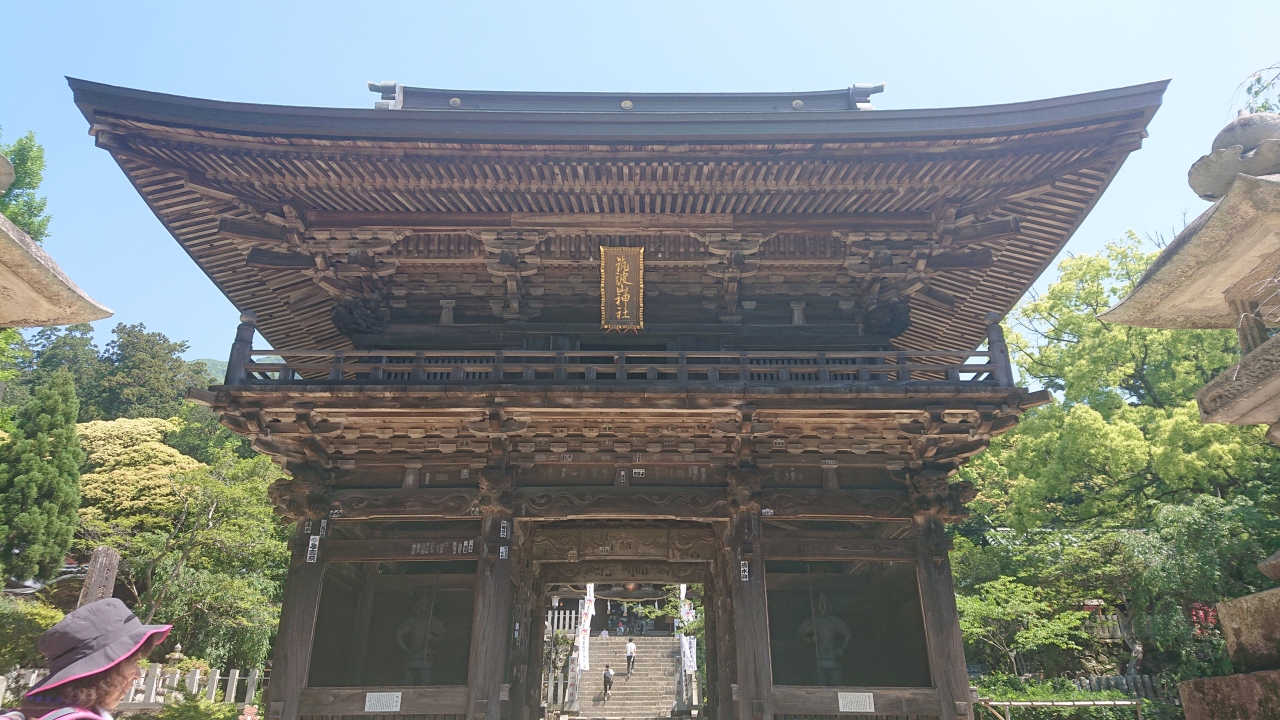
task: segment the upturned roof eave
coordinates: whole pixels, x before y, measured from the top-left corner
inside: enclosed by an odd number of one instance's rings
[[[96,321],[112,316],[112,311],[96,301],[74,283],[48,254],[25,233],[5,217],[0,215],[0,315],[0,327],[38,327],[64,325]]]
[[[384,110],[288,106],[226,102],[151,92],[68,78],[77,106],[92,125],[100,114],[196,128],[269,136],[304,136],[317,138],[456,142],[661,144],[671,142],[886,142],[993,136],[1058,129],[1104,121],[1130,121],[1138,129],[1144,128],[1159,106],[1168,81],[1021,103],[955,108],[904,110],[841,110],[758,112],[580,112],[485,110]]]
[[[1280,249],[1280,176],[1259,177],[1239,175],[1224,197],[1186,226],[1151,265],[1127,296],[1098,317],[1109,322],[1140,327],[1199,329],[1235,328],[1240,320],[1226,296],[1228,290],[1267,263],[1272,263]]]

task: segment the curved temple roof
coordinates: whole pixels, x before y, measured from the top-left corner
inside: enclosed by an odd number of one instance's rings
[[[402,88],[407,98],[423,93],[422,107],[408,106],[416,112],[395,113],[378,110],[284,106],[213,101],[117,87],[69,78],[75,101],[91,124],[98,114],[114,114],[159,122],[256,134],[342,138],[483,141],[565,142],[784,141],[841,141],[963,138],[1051,130],[1087,121],[1133,119],[1145,127],[1160,103],[1167,81],[1079,95],[1021,103],[942,109],[864,111],[850,108],[831,109],[826,101],[800,110],[787,107],[775,113],[749,109],[774,94],[661,94],[671,110],[643,112],[595,111],[577,101],[590,93],[508,93]],[[438,107],[425,99],[431,95],[482,96],[497,109],[486,109],[464,102],[460,108]],[[849,90],[777,95],[785,99],[837,94],[847,99]],[[723,98],[743,98],[741,109],[727,109]],[[610,99],[627,95],[601,94]]]
[[[688,95],[502,93],[382,87],[389,109],[312,108],[220,102],[69,80],[98,145],[111,153],[165,226],[240,309],[256,311],[264,336],[277,347],[351,347],[330,321],[337,286],[350,282],[321,257],[337,235],[396,233],[377,266],[368,266],[364,287],[395,285],[395,264],[470,263],[488,285],[480,231],[525,231],[539,236],[537,253],[590,267],[591,257],[576,255],[608,238],[630,244],[664,243],[697,273],[711,256],[698,242],[682,251],[688,238],[713,231],[762,233],[761,261],[793,265],[798,274],[829,266],[820,290],[847,292],[861,252],[929,252],[961,246],[984,254],[938,265],[921,300],[911,302],[912,328],[894,342],[899,348],[974,347],[983,341],[986,312],[1006,312],[1055,257],[1131,152],[1140,147],[1167,81],[1040,101],[980,107],[914,110],[858,110],[866,87],[819,93]],[[249,254],[273,248],[289,254],[253,264]],[[242,220],[268,230],[226,230]],[[921,259],[909,274],[935,270]],[[463,290],[458,308],[475,301]]]
[[[112,311],[95,301],[69,278],[45,251],[20,229],[0,214],[0,328],[53,326],[95,321],[112,315]]]

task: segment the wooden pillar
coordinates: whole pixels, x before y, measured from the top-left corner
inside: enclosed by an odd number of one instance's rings
[[[738,693],[738,720],[772,720],[773,715],[771,698],[772,684],[767,607],[760,523],[758,509],[744,509],[734,514],[730,527],[729,547],[731,559],[728,578],[732,608],[735,641]]]
[[[705,644],[707,675],[707,702],[715,712],[711,720],[734,720],[737,716],[732,688],[736,681],[736,663],[735,642],[733,634],[731,591],[729,581],[733,579],[729,573],[730,557],[726,554],[722,554],[712,567],[712,582],[705,587],[707,593],[704,597],[704,611],[706,615]]]
[[[92,553],[88,569],[77,604],[77,608],[99,600],[112,597],[120,559],[120,555],[115,549],[105,546],[98,546]]]
[[[542,676],[546,669],[543,658],[545,652],[544,639],[546,628],[547,586],[540,576],[535,576],[532,583],[529,626],[528,633],[529,639],[526,649],[526,669],[522,694],[523,700],[520,720],[538,717],[542,696]]]
[[[1002,326],[1000,325],[1001,315],[995,312],[988,312],[985,317],[987,324],[988,349],[990,354],[988,363],[995,366],[994,376],[1001,387],[1009,387],[1013,385],[1012,371],[1010,357]]]
[[[510,634],[512,595],[510,545],[512,530],[512,514],[508,509],[485,509],[482,524],[483,549],[478,564],[474,614],[468,680],[468,720],[495,720],[500,717],[501,688],[504,678]]]
[[[510,687],[507,704],[503,716],[507,720],[529,720],[525,689],[539,671],[539,664],[531,663],[529,649],[533,639],[532,633],[534,624],[541,628],[542,623],[534,620],[542,603],[539,584],[532,570],[531,554],[532,548],[532,534],[527,526],[518,528],[513,525],[511,548],[511,574],[515,598],[512,624],[508,680]]]
[[[325,566],[314,557],[307,563],[309,542],[312,536],[308,529],[312,523],[301,521],[292,539],[291,558],[282,601],[281,616],[273,656],[271,682],[268,687],[266,700],[269,720],[297,720],[300,694],[306,682]]]
[[[238,385],[245,377],[245,364],[251,360],[252,341],[255,333],[256,315],[251,311],[242,311],[241,316],[241,322],[237,328],[236,337],[229,355],[228,365],[224,379],[224,385]]]
[[[947,553],[948,542],[943,521],[936,512],[927,511],[916,514],[914,521],[917,538],[917,573],[927,639],[930,669],[933,683],[938,692],[942,720],[973,720],[968,678],[951,570]]]

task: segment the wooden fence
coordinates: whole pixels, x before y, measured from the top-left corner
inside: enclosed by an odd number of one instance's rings
[[[563,631],[567,633],[572,634],[578,630],[579,614],[578,610],[559,610],[547,610],[545,629],[545,635],[551,635],[556,631]]]
[[[919,382],[976,383],[1011,387],[1012,379],[1007,353],[987,350],[932,350],[797,352],[777,351],[626,351],[404,351],[382,350],[342,351],[320,350],[242,350],[238,354],[245,358],[229,368],[225,381],[230,385],[395,383],[448,385],[453,384],[532,381],[608,381],[618,383],[684,382],[781,384],[828,383],[891,384]]]
[[[238,669],[215,669],[210,671],[192,670],[185,674],[158,664],[152,664],[130,689],[119,709],[126,711],[140,711],[157,709],[167,702],[180,702],[184,697],[193,696],[212,702],[238,705],[255,704],[255,695],[268,684],[268,674],[266,670],[253,669],[244,674]],[[7,707],[18,704],[22,694],[48,673],[43,669],[20,669],[0,678],[0,705]]]
[[[1177,687],[1162,684],[1157,677],[1149,675],[1116,675],[1112,676],[1084,677],[1077,678],[1072,681],[1078,689],[1097,692],[1109,690],[1117,690],[1131,697],[1172,702],[1179,698]]]

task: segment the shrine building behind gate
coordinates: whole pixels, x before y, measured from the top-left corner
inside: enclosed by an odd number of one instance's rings
[[[1011,105],[935,110],[872,110],[872,86],[811,93],[700,95],[470,92],[376,84],[377,110],[249,106],[70,81],[97,145],[110,153],[167,229],[243,314],[223,386],[190,393],[289,472],[270,494],[296,531],[267,703],[268,718],[321,720],[366,714],[520,720],[539,717],[548,589],[600,584],[702,584],[707,668],[703,713],[722,720],[850,714],[973,717],[951,577],[945,523],[963,518],[973,487],[950,476],[1047,394],[1015,387],[999,321],[1056,255],[1145,134],[1165,83]]]

